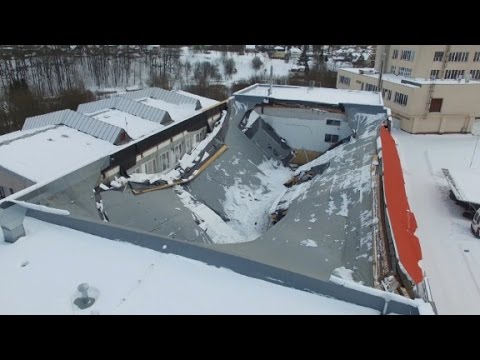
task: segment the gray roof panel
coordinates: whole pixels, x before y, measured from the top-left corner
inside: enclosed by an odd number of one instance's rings
[[[80,113],[67,109],[27,118],[24,123],[23,130],[42,127],[49,125],[57,125],[62,124],[87,134],[114,144],[119,135],[125,130],[121,128],[84,115]]]
[[[121,95],[124,97],[134,100],[142,99],[147,97],[164,101],[172,104],[179,105],[189,105],[195,110],[201,109],[201,104],[199,100],[185,95],[155,87],[145,89],[131,92]]]
[[[125,112],[129,114],[143,118],[143,119],[162,124],[171,121],[170,115],[166,111],[159,109],[134,101],[122,96],[118,96],[116,97],[109,98],[78,105],[77,111],[86,115],[92,114],[103,110],[114,109]]]

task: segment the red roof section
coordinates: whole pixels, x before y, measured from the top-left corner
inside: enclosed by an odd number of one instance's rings
[[[409,277],[417,284],[423,280],[423,272],[418,263],[422,258],[421,248],[418,238],[414,235],[417,225],[414,214],[410,209],[406,194],[403,173],[395,142],[390,133],[385,127],[381,126],[380,134],[382,145],[383,166],[384,174],[384,190],[387,206],[387,210],[389,217],[396,247],[398,253],[397,256],[401,264]]]

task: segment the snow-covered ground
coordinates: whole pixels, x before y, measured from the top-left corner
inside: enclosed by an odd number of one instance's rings
[[[227,56],[234,59],[237,72],[229,78],[222,81],[223,84],[229,86],[238,81],[243,79],[247,79],[255,75],[259,76],[261,75],[270,76],[270,66],[273,66],[273,76],[287,76],[290,69],[296,66],[296,61],[291,61],[287,63],[283,60],[279,59],[270,59],[266,54],[262,53],[255,54],[251,53],[245,53],[243,56],[232,52]],[[211,51],[207,54],[200,52],[196,53],[183,46],[181,60],[184,64],[186,61],[190,62],[193,69],[194,63],[199,62],[208,61],[213,64],[218,64],[220,72],[223,78],[225,78],[222,60],[222,53],[218,51]],[[252,60],[257,55],[261,60],[263,64],[259,70],[255,71],[251,66]]]
[[[472,162],[472,170],[480,170],[480,148],[472,158],[477,138],[471,135],[412,135],[394,128],[392,132],[397,142],[405,180],[408,199],[417,221],[418,227],[416,232],[422,248],[423,259],[421,264],[426,273],[439,314],[480,314],[480,242],[470,231],[470,221],[462,216],[463,209],[454,203],[449,197],[449,188],[440,168],[468,168]]]
[[[26,217],[25,221],[26,235],[13,244],[6,243],[0,237],[0,314],[246,314],[379,314],[375,310],[244,276],[227,269],[208,265],[202,262],[175,255],[162,253],[125,243],[113,241]],[[92,289],[97,301],[89,308],[81,311],[73,302],[77,296],[77,285],[87,282]]]

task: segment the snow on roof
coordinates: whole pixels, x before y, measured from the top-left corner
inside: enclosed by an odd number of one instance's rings
[[[124,129],[132,139],[136,139],[151,133],[164,127],[164,126],[158,123],[143,119],[143,118],[120,111],[115,109],[111,109],[96,115],[92,116],[94,118],[110,124]]]
[[[219,103],[219,101],[208,98],[198,95],[181,90],[175,90],[176,93],[191,97],[199,100],[201,104],[202,108],[206,108],[214,105]]]
[[[96,101],[85,103],[79,105],[77,111],[86,115],[92,116],[93,115],[108,109],[117,109],[124,112],[141,117],[141,118],[162,124],[168,124],[171,120],[170,116],[166,111],[151,107],[130,99],[122,95]],[[133,94],[137,92],[132,92],[128,94]]]
[[[22,138],[16,140],[4,145],[0,145],[0,165],[17,174],[36,182],[44,181],[53,178],[69,169],[73,170],[78,167],[78,163],[84,163],[89,160],[94,161],[114,150],[116,146],[106,141],[98,139],[66,126],[60,125],[60,126]]]
[[[245,48],[248,49],[256,49],[256,45],[246,45]]]
[[[202,262],[176,255],[161,253],[127,243],[109,240],[100,237],[26,217],[24,222],[26,235],[13,244],[0,241],[0,272],[6,275],[2,277],[2,295],[0,299],[0,313],[5,314],[379,314],[375,310],[241,275],[230,270],[208,265]],[[77,286],[85,281],[97,293],[96,302],[89,308],[81,311],[73,302],[77,296]]]
[[[383,105],[380,95],[377,93],[364,91],[322,88],[314,87],[314,88],[295,86],[286,86],[274,85],[270,97],[280,100],[293,100],[332,104],[347,103],[369,105]],[[256,84],[252,86],[237,92],[233,95],[252,96],[260,96],[267,97],[268,93],[269,85],[260,84]]]
[[[73,128],[79,131],[100,139],[108,141],[114,144],[122,133],[122,128],[96,120],[83,114],[69,109],[62,110],[26,118],[22,129],[28,129],[42,127],[47,125],[60,124]]]
[[[459,81],[455,79],[438,79],[434,80],[422,78],[406,77],[407,76],[396,75],[392,73],[384,73],[382,76],[382,80],[388,82],[400,84],[404,86],[411,87],[420,87],[413,84],[406,83],[402,83],[402,81],[406,81],[416,83],[420,85],[436,83],[434,84],[438,85],[480,85],[480,80],[470,80],[469,82],[465,82],[465,78]],[[373,79],[378,79],[379,74],[369,73],[374,69],[370,68],[342,68],[342,70],[353,73],[358,74],[362,71],[364,71],[363,75],[370,77]]]
[[[480,205],[480,173],[479,169],[461,168],[463,169],[455,168],[451,168],[447,170],[455,187],[455,191],[459,197],[458,200],[472,203]]]
[[[171,103],[159,99],[149,98],[151,97],[138,100],[141,103],[149,106],[155,108],[163,110],[168,112],[172,120],[176,122],[184,120],[197,112],[194,108],[185,106],[183,103],[179,105]]]
[[[55,127],[55,125],[48,125],[42,127],[25,130],[20,130],[4,134],[0,136],[0,145],[1,145],[7,142],[14,141],[22,137],[30,136],[35,133],[42,132],[48,129],[51,129]]]

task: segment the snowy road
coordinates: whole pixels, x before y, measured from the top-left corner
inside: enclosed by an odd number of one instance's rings
[[[409,203],[416,216],[418,227],[416,234],[420,240],[423,256],[422,264],[429,280],[433,298],[439,314],[480,314],[480,241],[470,233],[470,221],[462,217],[462,208],[456,205],[449,197],[449,188],[441,172],[441,168],[462,167],[469,167],[477,137],[470,135],[411,135],[393,128],[393,135],[397,142],[403,169]],[[480,169],[480,151],[476,152],[472,168]]]

